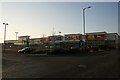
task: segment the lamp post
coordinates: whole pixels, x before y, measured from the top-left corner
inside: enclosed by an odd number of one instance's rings
[[[5,53],[5,49],[6,37],[6,25],[8,25],[8,23],[3,23],[5,26],[4,37],[4,51]]]
[[[18,32],[14,32],[16,33],[16,42],[17,40],[17,36]]]
[[[59,32],[59,35],[61,35],[61,32]]]
[[[8,23],[3,23],[5,26],[4,37],[4,43],[5,45],[6,37],[6,25],[8,25]]]
[[[85,43],[86,39],[85,28],[85,10],[91,8],[91,6],[84,8],[83,9],[83,29],[84,41],[83,49],[85,49]]]

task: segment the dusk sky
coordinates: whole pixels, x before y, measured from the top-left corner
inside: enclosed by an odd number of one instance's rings
[[[85,8],[89,6],[91,6],[91,8],[85,10],[86,14],[86,33],[93,32],[103,32],[103,31],[107,32],[111,32],[118,33],[118,2],[3,2],[2,5],[2,22],[6,22],[10,25],[7,25],[7,30],[6,39],[9,40],[15,40],[16,38],[16,33],[15,35],[16,30],[18,33],[19,31],[18,36],[30,35],[31,38],[38,38],[42,37],[43,33],[46,36],[52,35],[53,27],[56,34],[57,34],[60,32],[62,32],[62,34],[71,33],[78,33],[83,34],[83,11],[82,13],[83,8]],[[3,41],[4,33],[4,26],[3,24],[1,28],[0,26],[1,31],[0,38],[0,42]]]

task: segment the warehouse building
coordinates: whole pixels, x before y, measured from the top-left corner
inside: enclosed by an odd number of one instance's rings
[[[119,35],[116,33],[107,33],[106,38],[107,41],[109,46],[112,46],[118,48],[119,44]]]
[[[97,46],[97,47],[105,45],[106,39],[106,37],[107,33],[105,32],[94,32],[92,33],[86,33],[86,42],[87,46],[92,47],[90,46],[94,47],[92,46]]]
[[[7,40],[6,42],[7,44],[22,45],[26,46],[28,44],[30,46],[38,47],[42,47],[43,49],[43,47],[56,48],[80,48],[82,47],[83,49],[84,39],[84,35],[80,34],[65,34],[64,36],[60,35],[55,35],[46,37],[36,38],[30,38],[30,36],[20,36],[18,37],[18,41],[14,40]],[[88,48],[92,46],[93,47],[95,46],[99,48],[102,46],[109,48],[110,47],[116,47],[116,48],[120,46],[120,38],[119,38],[120,36],[116,33],[99,32],[98,32],[94,32],[90,33],[86,33],[85,46],[89,47]]]
[[[18,43],[16,44],[23,45],[27,45],[29,41],[30,37],[31,36],[19,36],[18,39]]]
[[[63,42],[64,38],[64,36],[60,35],[55,35],[51,36],[48,36],[48,43],[49,41],[48,47],[51,48],[61,48],[61,43]]]
[[[42,44],[48,42],[48,38],[47,37],[43,37],[41,38],[31,38],[29,41],[31,45],[37,45]]]
[[[65,34],[64,36],[64,40],[62,46],[68,48],[80,48],[82,46],[83,40],[82,42],[83,37],[82,34]]]

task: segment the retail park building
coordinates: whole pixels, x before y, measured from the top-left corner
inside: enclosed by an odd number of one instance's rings
[[[60,35],[54,35],[46,37],[36,38],[30,38],[30,36],[20,36],[19,35],[18,40],[7,40],[6,43],[11,44],[9,43],[16,45],[26,45],[26,41],[27,43],[28,41],[30,46],[34,45],[35,47],[35,45],[38,46],[42,45],[43,46],[44,44],[44,48],[46,46],[59,47],[66,48],[71,47],[78,48],[82,46],[85,40],[86,45],[89,46],[97,46],[106,45],[116,47],[120,46],[120,36],[116,33],[99,32],[93,32],[91,33],[86,33],[86,37],[83,36],[85,35],[79,34],[65,34],[64,36]]]

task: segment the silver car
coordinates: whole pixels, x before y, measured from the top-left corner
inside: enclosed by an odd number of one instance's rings
[[[31,53],[35,50],[29,47],[25,47],[25,48],[18,50],[18,53]]]

